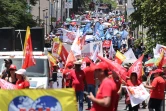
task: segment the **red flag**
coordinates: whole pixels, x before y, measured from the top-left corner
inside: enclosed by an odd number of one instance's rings
[[[64,46],[62,44],[62,49],[59,55],[64,63],[66,62],[68,55],[68,53]]]
[[[65,69],[66,67],[66,66],[69,62],[73,62],[77,60],[76,59],[72,51],[70,51],[67,58],[65,65]]]
[[[158,60],[156,64],[156,67],[157,65],[159,69],[162,69],[162,67],[164,64],[165,63],[164,58],[164,51],[160,54],[160,58],[159,56]]]
[[[128,73],[129,75],[130,76],[132,72],[136,72],[138,76],[138,79],[141,80],[142,74],[143,73],[142,68],[142,62],[144,55],[142,55],[129,69]]]
[[[24,69],[25,69],[36,64],[36,62],[33,56],[32,42],[31,39],[30,29],[31,28],[27,27],[26,35],[24,45],[24,58],[25,56],[24,61],[22,67]]]
[[[86,61],[84,62],[89,61],[90,61],[90,66],[92,67],[96,66],[95,65],[89,57],[84,57],[83,61]]]
[[[104,62],[105,62],[110,66],[110,70],[115,71],[118,75],[119,77],[125,81],[126,81],[127,73],[126,69],[119,64],[114,62],[114,61],[107,59],[98,55],[98,58]]]

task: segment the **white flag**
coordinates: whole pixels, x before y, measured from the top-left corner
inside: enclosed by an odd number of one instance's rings
[[[126,52],[124,53],[124,57],[125,56],[127,60],[132,60],[130,59],[134,60],[137,60],[137,58],[136,58],[134,53],[132,49],[131,48]]]
[[[81,54],[81,48],[80,37],[80,33],[79,28],[76,33],[76,37],[71,47],[72,52],[73,50],[74,56],[82,55]]]
[[[99,52],[99,45],[97,45],[97,46],[94,53],[93,54],[92,58],[91,58],[94,62],[95,63],[97,59],[97,55]]]
[[[109,52],[109,58],[112,59],[113,59],[114,56],[116,52],[115,51],[113,47],[113,44],[111,44]]]

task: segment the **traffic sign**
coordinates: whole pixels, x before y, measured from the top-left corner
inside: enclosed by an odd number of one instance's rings
[[[73,0],[67,0],[67,2],[65,2],[65,8],[73,8]]]

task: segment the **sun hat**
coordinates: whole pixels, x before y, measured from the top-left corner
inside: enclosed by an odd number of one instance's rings
[[[82,64],[82,60],[77,60],[77,61],[73,63],[76,65],[81,65]]]
[[[14,73],[17,73],[15,74],[21,75],[25,75],[26,74],[26,70],[24,69],[20,69]]]

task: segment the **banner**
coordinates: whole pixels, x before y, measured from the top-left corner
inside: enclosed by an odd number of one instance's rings
[[[63,42],[72,43],[76,37],[76,33],[71,31],[69,31],[65,29],[62,28],[61,30],[63,31]]]
[[[97,41],[99,42],[95,42],[89,43],[83,46],[81,53],[83,54],[81,54],[83,58],[84,57],[89,57],[90,59],[93,55],[93,54],[95,51],[97,47],[98,44],[99,46],[99,53],[97,54],[102,55],[103,55],[102,41]],[[63,44],[63,45],[67,51],[69,53],[71,49],[71,45],[64,43]]]
[[[77,111],[77,106],[75,94],[74,89],[70,89],[70,88],[68,89],[60,89],[52,90],[54,89],[46,90],[41,89],[35,90],[28,90],[30,89],[22,90],[0,90],[0,95],[1,93],[0,100],[0,104],[4,107],[0,107],[0,111]]]
[[[133,107],[141,103],[147,99],[150,95],[147,91],[143,85],[142,83],[141,85],[140,85],[136,87],[125,87],[129,95],[131,104],[132,106]]]
[[[110,40],[104,40],[102,45],[104,46],[102,47],[110,48],[110,47],[112,43],[112,41]]]
[[[155,57],[159,57],[163,50],[164,52],[164,56],[166,56],[166,46],[159,44],[157,44],[155,50],[154,48],[155,52],[155,56],[154,54]]]
[[[95,42],[89,43],[83,46],[82,53],[82,57],[87,57],[91,58],[93,55],[93,54],[95,51],[98,45],[99,50],[98,55],[103,55],[103,52],[102,41],[97,41],[99,42]]]
[[[16,85],[14,85],[2,79],[0,79],[0,85],[1,89],[17,89]]]

